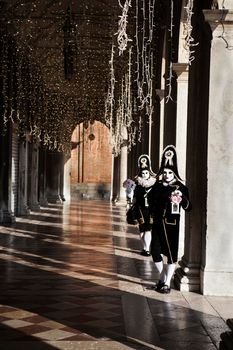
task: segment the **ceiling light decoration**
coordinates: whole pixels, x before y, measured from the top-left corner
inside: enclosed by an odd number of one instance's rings
[[[154,32],[155,0],[136,0],[135,4],[132,8],[133,14],[128,18],[128,11],[131,6],[131,1],[126,1],[123,7],[119,1],[122,12],[121,20],[118,23],[118,36],[116,45],[113,44],[110,62],[109,85],[105,103],[105,118],[107,119],[111,134],[111,142],[115,156],[120,155],[121,146],[126,143],[123,136],[125,127],[127,131],[127,138],[128,152],[138,142],[142,139],[142,126],[144,122],[152,124],[152,116],[154,112],[154,91],[153,86],[155,71],[154,53],[155,49],[154,45],[155,36]],[[119,57],[115,55],[114,47],[117,47],[119,51]],[[135,40],[129,40],[126,31],[126,25],[130,36]],[[128,55],[123,55],[123,51],[128,51]],[[131,45],[127,44],[131,41]]]
[[[108,52],[111,52],[111,38],[114,34],[116,17],[111,10],[115,11],[115,5],[97,8],[91,3],[87,6],[82,3],[73,3],[72,9],[63,9],[64,3],[58,0],[47,2],[36,0],[28,1],[22,0],[20,1],[7,3],[0,19],[1,23],[0,51],[0,70],[2,78],[2,89],[3,113],[5,125],[9,122],[17,123],[20,136],[24,137],[28,133],[48,148],[70,152],[70,138],[74,129],[78,123],[87,122],[94,119],[105,123],[104,112],[105,95],[102,81],[107,79]],[[66,78],[64,74],[64,66],[65,56],[67,57],[66,64]],[[15,48],[11,56],[11,40]],[[77,40],[80,44],[77,49]]]
[[[130,150],[135,143],[135,132],[133,116],[132,91],[131,92],[132,80],[132,47],[129,48],[128,63],[128,69],[122,77],[121,79],[120,94],[119,92],[117,102],[114,96],[115,88],[114,63],[114,46],[112,52],[110,63],[111,67],[110,72],[110,85],[107,98],[105,116],[106,114],[107,124],[110,130],[110,142],[112,146],[114,156],[118,156],[121,152],[121,148],[125,143],[127,141],[128,149]],[[127,140],[125,138],[125,135],[127,135]]]
[[[73,21],[70,4],[69,6],[66,13],[66,17],[65,22],[63,27],[64,37],[64,44],[63,48],[64,60],[64,66],[65,78],[69,80],[72,78],[76,71],[77,61],[77,44],[76,31],[76,27]]]

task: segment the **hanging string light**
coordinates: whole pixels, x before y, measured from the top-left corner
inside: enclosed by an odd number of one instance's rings
[[[136,78],[137,84],[138,89],[139,109],[145,108],[147,116],[151,115],[152,91],[152,83],[154,75],[153,49],[154,21],[155,0],[150,0],[147,2],[143,0],[141,8],[139,5],[138,0],[136,0],[136,25],[135,29],[136,33],[135,35],[136,41],[137,63],[136,61],[137,68],[136,72],[137,76]],[[139,25],[139,16],[140,10],[142,13],[142,26]],[[146,6],[148,3],[148,7]]]
[[[115,77],[114,68],[114,44],[112,44],[111,57],[110,62],[109,60],[110,68],[110,82],[108,88],[107,97],[105,103],[105,116],[106,124],[109,128],[111,131],[113,128],[113,119],[114,103],[115,85],[116,81]]]
[[[184,22],[184,32],[185,36],[184,47],[188,52],[189,57],[188,58],[188,62],[190,66],[192,62],[195,58],[194,54],[195,52],[195,50],[193,48],[200,44],[199,43],[195,43],[193,38],[192,35],[193,26],[192,25],[193,5],[193,0],[188,0],[186,6],[184,6],[184,8],[186,11],[186,22]]]
[[[173,26],[174,28],[173,21],[173,16],[174,10],[173,5],[173,1],[171,1],[170,18],[170,27],[168,31],[169,31],[170,35],[170,60],[168,70],[168,75],[167,82],[166,86],[168,87],[168,92],[166,98],[166,102],[167,104],[169,100],[173,101],[172,94],[172,81],[174,77],[173,74],[173,67],[171,54],[172,50],[173,31]]]
[[[15,106],[8,92],[8,83],[7,73],[10,68],[8,53],[8,38],[4,36],[4,49],[0,58],[2,68],[4,119],[5,123],[10,120],[18,122],[24,130],[29,129],[31,134],[50,147],[62,149],[70,145],[70,136],[74,127],[78,122],[88,120],[94,116],[107,123],[113,137],[122,131],[120,127],[120,121],[128,130],[128,142],[129,148],[135,143],[135,139],[140,140],[143,120],[148,117],[150,123],[154,112],[153,89],[153,84],[155,73],[155,66],[154,43],[156,39],[154,34],[155,8],[156,0],[125,0],[123,4],[119,3],[122,13],[118,22],[118,31],[114,37],[117,44],[110,45],[93,38],[93,34],[96,28],[102,30],[103,24],[99,23],[93,28],[93,19],[88,9],[88,24],[85,16],[78,20],[83,24],[78,28],[76,23],[70,22],[79,39],[79,72],[72,74],[73,67],[68,75],[73,79],[64,80],[63,71],[64,67],[63,36],[65,13],[61,13],[60,3],[56,2],[57,11],[56,23],[52,23],[50,18],[38,19],[38,0],[29,2],[23,0],[15,5],[15,13],[19,10],[19,14],[14,18],[14,11],[7,11],[8,24],[17,47],[16,56],[16,78],[17,92],[15,98]],[[97,50],[111,54],[110,66],[109,85],[106,99],[102,98],[97,82],[107,70],[104,64],[93,73],[90,69],[91,64],[96,65],[96,54]],[[191,34],[191,20],[193,8],[193,0],[188,0],[186,8],[187,12],[186,42],[192,56],[194,43]],[[170,64],[167,82],[168,90],[167,101],[171,98],[172,64]],[[55,45],[56,54],[45,50],[48,35]],[[112,34],[116,33],[114,18],[108,30]],[[115,148],[117,154],[121,143],[121,139],[116,137]],[[172,37],[173,8],[171,8],[171,39]],[[88,96],[91,102],[86,113]],[[30,100],[30,114],[27,110],[27,104]],[[117,61],[114,51],[120,52]],[[134,11],[134,16],[129,16],[130,10]],[[27,18],[20,15],[27,12]],[[85,32],[82,38],[81,26]],[[28,79],[24,73],[28,69]],[[128,50],[129,54],[122,55]],[[91,50],[94,43],[95,50]],[[57,72],[55,80],[53,74]],[[51,1],[48,7],[53,6]],[[105,113],[102,112],[105,104]]]
[[[127,20],[129,8],[131,7],[131,0],[126,0],[123,7],[122,4],[121,6],[120,0],[118,0],[119,4],[122,9],[122,14],[120,17],[119,15],[120,19],[118,22],[118,30],[116,34],[117,34],[117,40],[119,52],[119,56],[120,54],[121,56],[126,49],[129,41],[131,41],[133,40],[129,38],[126,31],[127,29],[127,25],[128,21]]]
[[[49,2],[44,9],[43,4],[37,0],[23,1],[9,3],[5,9],[4,16],[6,27],[6,33],[0,37],[4,47],[1,51],[0,60],[2,81],[3,109],[4,123],[13,122],[19,126],[19,134],[24,137],[28,131],[43,144],[52,149],[70,149],[70,137],[74,128],[80,121],[84,121],[94,117],[101,122],[105,122],[103,113],[104,103],[104,98],[101,94],[101,86],[98,82],[107,72],[105,65],[106,50],[111,50],[109,43],[105,41],[99,40],[100,36],[94,34],[97,32],[106,31],[106,23],[110,34],[115,34],[115,16],[110,17],[105,15],[110,7],[100,9],[99,15],[103,15],[103,21],[99,22],[99,17],[92,13],[87,7],[83,8],[81,3],[79,13],[83,13],[77,24],[73,15],[70,29],[68,34],[73,34],[73,30],[81,38],[78,52],[79,68],[75,75],[70,74],[76,68],[75,63],[68,73],[73,78],[64,80],[64,54],[63,50],[64,38],[64,20],[68,14],[63,12],[62,2]],[[14,76],[8,74],[12,70],[8,46],[11,37],[15,43],[17,48],[15,58]],[[102,57],[101,67],[97,66],[96,60],[97,54]],[[9,91],[9,86],[15,85],[15,94],[13,97]],[[89,113],[86,113],[86,106],[87,96],[90,100]],[[90,35],[90,42],[87,42],[86,35],[87,31]],[[88,22],[84,13],[87,9]],[[50,7],[53,13],[50,17]],[[93,45],[96,50],[91,50]],[[90,28],[86,29],[88,24]],[[115,9],[115,5],[111,7]]]
[[[114,67],[114,47],[113,45],[110,63],[110,84],[106,101],[106,117],[108,122],[107,124],[110,130],[110,142],[112,146],[114,156],[118,156],[120,154],[121,148],[125,141],[125,130],[127,130],[128,140],[127,138],[128,149],[132,149],[131,148],[135,141],[135,131],[133,127],[133,114],[132,93],[131,89],[132,81],[132,47],[129,48],[128,65],[128,69],[125,73],[121,80],[120,92],[116,102],[115,93],[115,85],[117,82],[115,78]]]

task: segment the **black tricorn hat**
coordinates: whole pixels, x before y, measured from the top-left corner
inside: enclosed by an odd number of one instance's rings
[[[160,168],[157,174],[157,177],[161,175],[162,174],[164,169],[167,168],[172,170],[177,178],[182,181],[182,179],[181,179],[178,171],[177,160],[177,155],[175,146],[171,145],[167,145],[163,151]]]
[[[148,170],[151,176],[156,176],[156,174],[152,171],[151,166],[151,161],[148,155],[146,154],[142,154],[138,159],[138,166],[139,170],[138,175],[140,175],[143,170]]]

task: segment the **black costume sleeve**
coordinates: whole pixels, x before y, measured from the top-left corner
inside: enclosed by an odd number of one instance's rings
[[[181,186],[181,188],[179,189],[182,193],[182,198],[181,205],[184,210],[189,211],[192,209],[192,205],[189,199],[189,191],[187,187],[185,186]]]

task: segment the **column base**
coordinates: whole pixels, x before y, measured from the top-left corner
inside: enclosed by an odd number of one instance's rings
[[[30,210],[37,212],[41,210],[40,208],[40,204],[37,202],[35,203],[34,203],[30,206]]]
[[[115,205],[118,206],[125,206],[126,207],[127,206],[127,202],[126,198],[120,198],[115,201],[114,202]]]
[[[39,204],[41,206],[47,207],[48,206],[48,202],[46,198],[42,198],[44,199],[40,199]]]
[[[3,223],[9,224],[14,223],[16,222],[16,218],[15,217],[12,213],[7,210],[0,210],[0,223],[5,224]]]
[[[59,196],[61,201],[63,202],[67,201],[66,200],[63,194],[60,194]]]
[[[199,292],[200,290],[200,269],[199,265],[195,264],[188,264],[183,257],[182,259],[179,263],[180,267],[176,270],[174,278],[174,283],[179,290],[182,291]]]
[[[17,215],[24,216],[28,215],[30,214],[30,210],[28,206],[24,204],[21,208],[18,209],[17,214]]]
[[[48,203],[56,204],[59,203],[63,203],[63,202],[60,197],[59,195],[50,195],[47,197]]]

